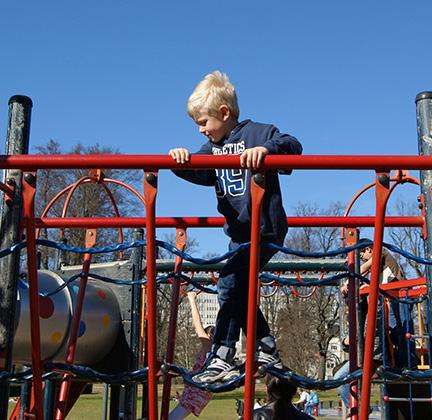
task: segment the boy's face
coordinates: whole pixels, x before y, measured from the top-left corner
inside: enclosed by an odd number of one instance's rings
[[[205,113],[200,114],[195,121],[199,128],[199,132],[204,135],[213,143],[218,143],[223,139],[228,136],[232,128],[230,121],[230,111],[225,107],[221,107],[218,112],[216,116],[212,116]]]

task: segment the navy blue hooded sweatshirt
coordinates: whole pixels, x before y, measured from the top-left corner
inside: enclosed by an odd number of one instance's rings
[[[172,171],[179,177],[196,184],[207,186],[214,186],[218,202],[218,210],[226,219],[224,230],[233,242],[241,243],[250,241],[251,227],[251,204],[250,191],[251,171],[246,169],[214,169],[212,170],[176,170]],[[262,146],[269,150],[269,154],[302,154],[302,146],[297,139],[287,134],[283,134],[273,125],[263,124],[245,120],[237,125],[226,139],[222,139],[219,143],[206,142],[196,154],[224,155],[231,154],[241,154],[244,150],[258,146]],[[263,241],[282,243],[287,231],[286,215],[283,207],[280,186],[277,171],[266,171],[266,190],[263,204],[261,224],[261,237]]]

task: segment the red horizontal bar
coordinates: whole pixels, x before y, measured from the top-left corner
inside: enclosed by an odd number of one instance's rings
[[[142,227],[146,227],[146,217],[95,217],[93,218],[48,218],[36,219],[36,226],[39,228],[81,228],[85,227],[90,228]],[[373,227],[375,218],[372,216],[291,216],[286,218],[290,227]],[[158,217],[156,220],[156,226],[160,228],[179,227],[183,228],[216,227],[222,227],[225,222],[223,217]],[[389,227],[422,227],[423,221],[420,216],[390,216],[385,218],[385,225]]]
[[[414,297],[415,298],[419,297],[423,295],[427,295],[427,288],[425,284],[424,286],[420,286],[414,289],[409,289],[408,292],[408,297],[405,290],[401,290],[400,289],[398,298],[410,298]],[[396,295],[396,292],[391,292],[391,293]]]
[[[421,286],[426,286],[426,280],[424,276],[419,278],[412,279],[406,280],[400,280],[380,285],[379,288],[385,291],[394,296],[405,297],[405,290],[410,289],[414,287],[419,287],[416,289],[409,290],[409,296],[418,296],[422,294],[426,293],[426,288]],[[364,286],[360,291],[361,295],[365,294],[369,294],[369,286]]]
[[[36,219],[36,226],[39,228],[93,228],[142,227],[146,227],[146,217],[99,217],[81,218],[48,218]],[[156,217],[156,226],[160,228],[167,228],[174,227],[185,228],[189,227],[193,228],[204,227],[222,227],[224,224],[224,218],[220,217]]]
[[[161,169],[198,168],[240,168],[239,155],[214,156],[210,155],[193,155],[187,164],[177,164],[167,155],[99,155],[0,155],[0,168],[14,168],[26,170],[47,169],[98,168],[141,169],[152,170]],[[432,156],[368,155],[355,156],[347,155],[270,155],[265,158],[263,169],[312,169],[351,170],[355,169],[385,171],[396,169],[432,169]]]
[[[394,290],[398,290],[410,288],[416,286],[421,286],[426,285],[426,281],[425,277],[421,277],[419,278],[412,279],[406,280],[402,280],[394,281],[389,283],[383,284],[380,286],[383,290],[387,290],[389,291]]]

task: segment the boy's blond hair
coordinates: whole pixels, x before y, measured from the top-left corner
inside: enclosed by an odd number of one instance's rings
[[[227,106],[231,113],[235,118],[239,118],[239,110],[235,88],[229,80],[227,75],[219,71],[214,71],[214,72],[207,74],[204,79],[200,82],[198,84],[188,100],[187,107],[187,111],[190,117],[196,120],[203,114],[207,114],[211,116],[217,116],[220,107],[223,105]]]

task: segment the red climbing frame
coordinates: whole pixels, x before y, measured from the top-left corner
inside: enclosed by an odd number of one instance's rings
[[[178,165],[167,155],[120,155],[52,155],[48,156],[34,155],[9,156],[3,155],[0,159],[0,169],[18,168],[28,172],[24,175],[24,213],[28,246],[27,246],[32,339],[34,384],[35,414],[37,419],[43,419],[42,406],[42,363],[40,359],[39,310],[35,249],[35,229],[45,227],[84,227],[89,228],[146,226],[148,294],[148,333],[149,419],[154,420],[158,419],[157,394],[157,379],[158,367],[156,357],[156,278],[155,255],[155,227],[173,226],[182,228],[196,226],[216,227],[222,224],[221,218],[155,218],[155,210],[157,187],[157,169],[200,168],[240,168],[238,156],[216,156],[194,155],[188,164]],[[256,371],[255,354],[255,320],[258,301],[258,284],[259,226],[260,212],[265,186],[262,181],[267,169],[369,170],[376,171],[376,217],[329,217],[289,218],[290,226],[340,226],[347,227],[374,226],[374,251],[378,257],[373,259],[365,350],[363,365],[362,403],[360,409],[360,420],[368,419],[371,379],[373,373],[372,354],[379,283],[379,267],[384,225],[395,226],[423,226],[422,217],[385,217],[386,204],[391,192],[389,185],[389,171],[395,169],[432,169],[432,157],[423,156],[267,156],[260,176],[252,186],[252,219],[248,319],[245,390],[245,420],[252,420],[253,397]],[[91,168],[145,169],[144,190],[146,209],[146,218],[111,218],[73,219],[69,218],[59,219],[44,218],[35,221],[34,208],[35,170],[40,169],[66,169],[70,168]]]

